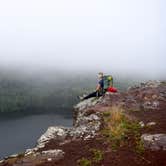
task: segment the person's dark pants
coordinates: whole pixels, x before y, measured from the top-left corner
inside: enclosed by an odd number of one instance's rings
[[[103,95],[98,93],[100,92],[95,91],[95,92],[90,93],[90,94],[83,98],[83,100],[93,97],[98,97]]]

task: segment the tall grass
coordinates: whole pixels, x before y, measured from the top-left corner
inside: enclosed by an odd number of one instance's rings
[[[128,135],[133,135],[134,139],[139,135],[139,131],[140,127],[138,123],[134,121],[132,121],[126,116],[125,111],[122,107],[118,106],[112,106],[114,107],[110,107],[103,115],[104,115],[105,126],[103,130],[102,129],[102,134],[111,142],[112,148],[116,149],[116,148],[121,146],[124,145],[124,144],[128,137]]]

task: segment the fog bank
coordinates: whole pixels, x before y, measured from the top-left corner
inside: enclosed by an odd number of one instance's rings
[[[20,0],[8,0],[0,2],[0,66],[4,68],[22,70],[31,73],[35,71],[72,71],[95,72],[102,71],[109,73],[125,75],[136,75],[147,76],[150,78],[164,78],[166,70],[166,50],[164,46],[166,39],[166,34],[165,30],[166,26],[165,19],[166,12],[165,11],[166,2],[163,0],[141,0],[137,1],[129,0],[105,0],[101,1],[97,0],[91,0],[79,1],[73,0],[69,1],[65,0],[59,1],[47,0],[49,1],[40,0],[30,1]]]

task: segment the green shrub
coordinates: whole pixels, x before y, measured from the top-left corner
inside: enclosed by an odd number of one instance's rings
[[[79,160],[78,159],[77,164],[80,166],[91,166],[91,161],[85,158],[83,158]]]
[[[106,113],[107,116],[104,117],[105,126],[103,130],[101,132],[102,134],[111,144],[112,149],[115,150],[119,147],[124,144],[129,136],[133,136],[133,139],[138,140],[139,137],[140,139],[140,125],[136,122],[131,120],[124,114],[124,110],[120,107],[116,106],[112,106]],[[107,113],[109,112],[110,114]]]
[[[143,154],[145,150],[143,142],[142,143],[141,139],[138,139],[136,142],[136,146],[135,149],[136,147],[136,152],[139,154]]]
[[[92,153],[93,153],[93,157],[92,161],[96,163],[101,162],[99,161],[103,160],[104,156],[104,154],[101,150],[95,149],[91,149]]]

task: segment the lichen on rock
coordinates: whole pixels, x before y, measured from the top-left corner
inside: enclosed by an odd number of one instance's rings
[[[146,149],[150,149],[155,151],[158,150],[166,150],[166,134],[143,134],[141,137],[142,140]]]

